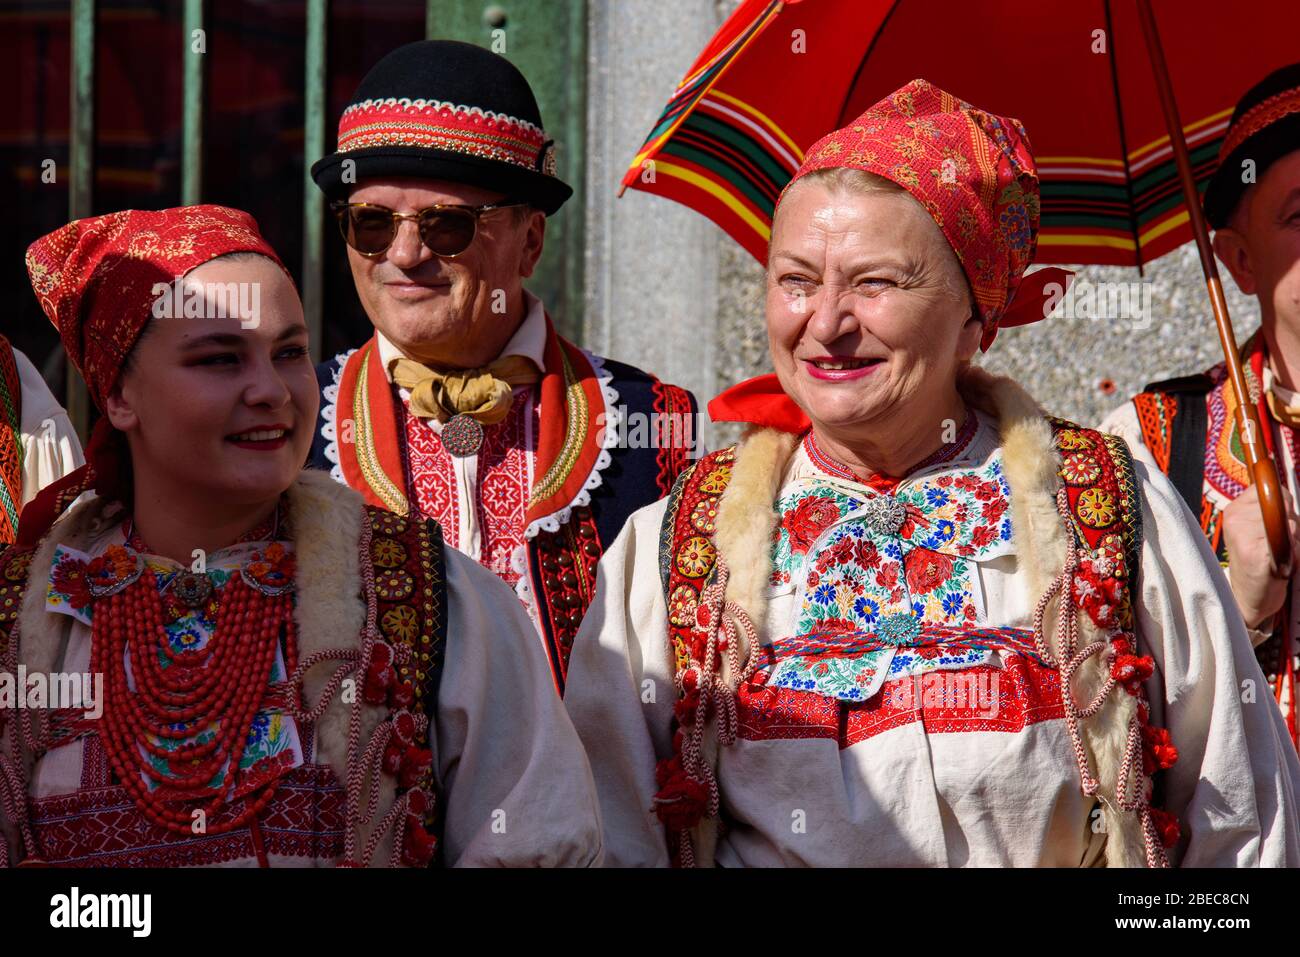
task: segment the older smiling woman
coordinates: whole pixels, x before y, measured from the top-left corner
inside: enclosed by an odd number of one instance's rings
[[[1039,184],[1021,124],[983,112],[918,79],[815,145],[777,205],[768,266],[767,321],[774,373],[727,391],[710,406],[712,417],[749,423],[743,442],[702,459],[665,501],[637,512],[603,560],[596,598],[574,648],[566,703],[593,762],[610,864],[1033,865],[1298,864],[1296,798],[1300,770],[1274,711],[1239,691],[1264,686],[1222,575],[1168,481],[1131,460],[1124,443],[1046,416],[1018,386],[969,366],[1000,326],[1042,319],[1048,271],[1023,276],[1036,248]]]

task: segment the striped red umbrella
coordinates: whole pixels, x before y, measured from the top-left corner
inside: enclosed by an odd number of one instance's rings
[[[765,260],[774,205],[810,145],[912,79],[921,77],[991,112],[1015,117],[1025,124],[1041,176],[1041,221],[1036,262],[1141,266],[1196,238],[1230,375],[1240,396],[1245,383],[1203,220],[1184,198],[1208,184],[1237,98],[1266,74],[1297,59],[1300,1],[1260,0],[1245,6],[1210,0],[922,0],[745,0],[711,40],[680,84],[623,178],[623,185],[668,197],[704,213],[758,259]],[[1241,427],[1279,567],[1286,564],[1288,545],[1276,471],[1257,442],[1257,420]],[[1238,402],[1242,416],[1254,417],[1254,403]]]
[[[746,0],[714,36],[678,88],[624,177],[622,185],[670,197],[709,216],[753,255],[764,259],[774,202],[811,144],[913,78],[922,77],[980,107],[1022,120],[1033,145],[1042,179],[1042,216],[1038,262],[1143,265],[1192,239],[1145,41],[1134,0],[823,0]],[[1267,73],[1298,58],[1300,2],[1255,2],[1244,8],[1217,0],[1157,0],[1155,12],[1197,181],[1203,187],[1213,169],[1235,100]]]

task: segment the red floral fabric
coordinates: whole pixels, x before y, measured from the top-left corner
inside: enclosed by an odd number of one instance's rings
[[[517,551],[523,546],[531,474],[536,474],[536,439],[540,426],[540,407],[529,390],[519,390],[504,421],[484,427],[484,442],[478,454],[477,503],[465,503],[458,500],[454,460],[428,422],[409,413],[409,401],[403,399],[408,465],[415,507],[420,515],[439,521],[446,543],[459,549],[459,508],[473,507],[481,533],[480,563],[513,587],[523,572],[512,562]]]
[[[933,217],[957,255],[968,278],[984,329],[983,349],[992,343],[999,324],[1016,325],[1044,318],[1042,287],[1049,280],[1065,281],[1063,270],[1043,270],[1035,274],[1034,288],[1023,290],[1014,315],[1006,313],[1036,252],[1039,217],[1039,179],[1027,135],[1019,120],[987,113],[918,78],[878,102],[849,124],[814,143],[781,197],[804,175],[823,169],[851,168],[877,174],[905,188]]]
[[[840,517],[839,507],[834,499],[827,497],[812,497],[803,500],[793,509],[782,517],[780,526],[788,532],[791,552],[801,554],[806,553],[818,536]]]
[[[46,315],[58,329],[69,358],[85,378],[92,399],[101,410],[120,373],[124,361],[151,317],[155,283],[169,283],[208,261],[233,252],[254,252],[284,266],[260,234],[255,220],[246,212],[213,205],[199,205],[158,211],[128,210],[74,221],[35,241],[26,253],[26,266],[33,289]]]

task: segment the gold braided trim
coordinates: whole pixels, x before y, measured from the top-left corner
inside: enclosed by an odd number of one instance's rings
[[[339,152],[374,145],[395,144],[421,146],[431,142],[445,145],[449,149],[469,149],[476,145],[487,148],[495,147],[497,152],[508,156],[531,157],[537,154],[540,144],[517,137],[481,131],[471,131],[417,122],[378,122],[356,126],[339,140]]]
[[[406,515],[409,509],[405,495],[391,481],[381,467],[375,450],[367,388],[369,350],[374,347],[369,345],[361,360],[353,402],[354,435],[358,465],[368,485],[389,510],[400,515]]]
[[[554,494],[568,478],[581,452],[582,442],[587,433],[589,412],[585,394],[563,347],[560,351],[566,388],[566,434],[560,453],[543,478],[535,487],[530,497],[529,507]]]

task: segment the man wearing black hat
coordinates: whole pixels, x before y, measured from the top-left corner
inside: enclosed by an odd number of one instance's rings
[[[665,495],[688,462],[695,402],[689,393],[628,365],[597,357],[558,336],[542,302],[522,287],[542,253],[547,216],[556,212],[573,191],[555,175],[554,151],[527,80],[508,60],[477,46],[449,41],[423,41],[396,49],[371,69],[340,119],[338,151],[314,164],[312,173],[340,222],[358,295],[376,331],[365,345],[318,367],[324,401],[311,463],[357,489],[373,504],[437,519],[449,544],[483,563],[515,588],[540,629],[558,688],[562,690],[571,642],[593,593],[597,560],[633,511]]]
[[[1292,513],[1297,499],[1300,458],[1300,63],[1277,70],[1249,91],[1237,105],[1220,151],[1220,162],[1204,196],[1207,221],[1215,229],[1214,250],[1243,292],[1258,298],[1262,325],[1240,350],[1250,397],[1258,406],[1266,443],[1280,469]],[[1273,569],[1257,495],[1245,464],[1235,414],[1235,398],[1221,363],[1204,373],[1155,383],[1109,416],[1103,427],[1125,437],[1134,448],[1144,446],[1150,460],[1167,473],[1197,516],[1226,569],[1238,605],[1255,641],[1258,657],[1297,744],[1296,697],[1296,642],[1300,635],[1300,577],[1291,569]],[[1291,534],[1296,539],[1295,517],[1291,518]]]

